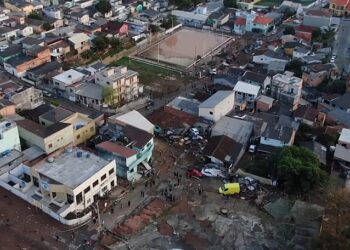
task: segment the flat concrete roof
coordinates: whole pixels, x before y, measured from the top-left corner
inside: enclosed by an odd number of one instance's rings
[[[199,108],[213,108],[225,101],[228,98],[232,98],[233,101],[234,97],[234,91],[227,91],[221,90],[223,91],[219,91],[214,94],[199,105]]]
[[[339,138],[339,141],[343,142],[350,143],[350,129],[343,128],[341,132],[341,134]]]
[[[214,136],[225,135],[230,138],[242,144],[242,145],[246,145],[252,133],[253,129],[253,123],[251,122],[240,119],[224,116],[218,121],[216,123],[212,129],[211,136]]]
[[[76,188],[82,184],[87,180],[93,176],[99,171],[105,167],[109,162],[89,152],[79,148],[76,148],[69,152],[66,151],[60,155],[54,158],[54,162],[50,163],[47,161],[40,163],[35,167],[39,173],[45,176],[54,181],[62,184],[74,190]],[[76,156],[78,152],[82,153],[81,157]]]

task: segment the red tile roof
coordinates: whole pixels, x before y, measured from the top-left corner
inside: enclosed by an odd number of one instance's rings
[[[242,17],[238,17],[235,21],[236,26],[237,25],[241,25],[240,26],[246,25],[246,19]]]
[[[338,6],[345,6],[349,4],[349,0],[332,0],[331,3],[332,4],[334,4]]]
[[[263,25],[269,24],[273,22],[273,19],[265,16],[257,16],[254,21],[254,23],[260,24]]]
[[[110,152],[115,153],[126,158],[128,158],[138,153],[136,150],[123,146],[117,144],[109,141],[106,141],[96,145],[96,147],[104,150]]]
[[[317,28],[311,26],[302,25],[295,27],[295,29],[296,31],[301,32],[311,33],[317,29]]]

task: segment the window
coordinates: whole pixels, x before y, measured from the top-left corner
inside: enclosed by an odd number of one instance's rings
[[[76,203],[79,204],[82,202],[82,193],[79,193],[76,197]]]
[[[114,187],[115,183],[114,185],[114,181],[111,182],[111,187]]]
[[[99,183],[97,179],[94,183],[93,181],[93,187],[96,187],[98,184]]]
[[[55,193],[57,192],[52,192],[52,197],[55,198],[57,194]]]
[[[76,138],[79,139],[80,139],[80,135],[77,135]]]
[[[105,174],[101,177],[101,181],[105,180],[106,178],[106,174]]]
[[[211,111],[208,113],[211,115],[213,115],[213,112]]]
[[[33,182],[34,186],[39,187],[38,178],[33,176]]]
[[[67,196],[67,201],[70,205],[71,204],[74,202],[73,197],[73,196],[69,194],[65,195]]]
[[[88,193],[90,190],[90,186],[89,186],[85,189],[84,190],[84,194]]]
[[[54,146],[51,144],[49,144],[48,147],[51,148]]]
[[[113,168],[109,170],[109,175],[113,174],[114,172],[114,168]]]

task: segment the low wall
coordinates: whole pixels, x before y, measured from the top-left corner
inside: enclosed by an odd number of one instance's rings
[[[92,212],[87,213],[87,214],[80,218],[69,220],[67,220],[56,213],[54,212],[50,209],[34,199],[25,195],[25,194],[17,190],[11,186],[4,182],[0,181],[0,186],[17,196],[31,204],[36,207],[37,207],[49,215],[63,224],[71,226],[75,226],[83,223],[88,221],[91,217],[92,216]]]
[[[244,171],[240,169],[239,169],[234,173],[236,174],[247,177],[251,177],[257,180],[261,183],[268,185],[273,185],[273,181],[270,179],[258,176]]]

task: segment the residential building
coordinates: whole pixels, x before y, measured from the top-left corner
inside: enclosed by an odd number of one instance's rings
[[[1,27],[0,28],[0,38],[6,39],[8,41],[12,41],[16,40],[18,31],[20,31],[16,28],[9,27],[3,26]]]
[[[15,57],[19,56],[22,52],[22,47],[19,45],[10,45],[7,49],[0,51],[0,63],[3,63],[8,60]]]
[[[185,112],[191,115],[197,116],[198,115],[200,102],[198,100],[194,99],[190,99],[185,97],[179,96],[178,96],[175,98],[165,106]]]
[[[69,93],[66,92],[67,88],[68,87],[83,80],[83,79],[85,75],[73,69],[71,69],[66,71],[61,73],[62,74],[57,75],[52,78],[53,82],[53,86],[56,92],[59,96],[63,96],[67,98],[68,98]]]
[[[40,124],[46,127],[48,127],[56,123],[61,122],[75,113],[61,107],[57,107],[49,110],[38,117],[38,120]]]
[[[113,35],[113,37],[120,38],[124,37],[127,35],[128,35],[129,30],[129,26],[127,23],[123,23],[116,21],[109,21],[104,25],[103,25],[101,29],[102,31]]]
[[[294,110],[298,107],[300,100],[303,81],[302,79],[294,76],[294,73],[287,71],[283,74],[277,74],[272,77],[271,90],[271,95],[274,99],[279,100],[291,106],[293,111]]]
[[[24,25],[17,25],[16,27],[18,30],[18,32],[17,32],[19,36],[26,37],[31,36],[34,32],[33,27],[29,26],[22,24]]]
[[[317,27],[308,26],[304,25],[300,25],[296,27],[295,28],[295,36],[298,38],[306,41],[311,42],[312,38],[312,33],[318,29]]]
[[[49,48],[38,46],[32,51],[28,51],[27,50],[26,55],[20,55],[12,58],[4,62],[4,68],[8,73],[13,75],[17,77],[23,77],[26,73],[29,70],[37,67],[51,61],[51,57]]]
[[[59,62],[55,61],[52,61],[36,68],[30,69],[32,70],[27,71],[26,78],[27,82],[29,80],[33,82],[33,85],[38,86],[42,84],[46,84],[48,83],[44,80],[46,76],[53,73],[54,72],[62,72],[62,66]]]
[[[115,161],[108,162],[97,156],[80,148],[76,148],[60,152],[54,156],[50,156],[36,164],[29,165],[21,164],[12,166],[0,176],[0,185],[6,189],[20,197],[62,223],[68,225],[79,225],[87,221],[91,218],[90,206],[96,201],[98,197],[105,194],[117,185]],[[66,216],[69,214],[78,214],[84,214],[73,219]]]
[[[11,0],[7,1],[4,1],[4,7],[12,12],[18,12],[23,13],[26,15],[28,15],[37,8],[38,9],[42,8],[43,6],[39,4],[36,6],[35,7],[32,3],[24,1],[25,0]]]
[[[147,170],[151,169],[148,163],[152,157],[154,146],[153,134],[147,132],[119,121],[112,122],[108,122],[109,133],[112,133],[120,147],[107,143],[103,143],[96,146],[99,151],[101,156],[106,159],[115,159],[117,163],[118,169],[117,174],[120,176],[125,178],[130,181],[136,181],[141,178],[139,167],[142,166]]]
[[[302,13],[303,11],[303,7],[301,3],[291,2],[293,1],[286,1],[286,0],[282,2],[279,9],[283,12],[287,9],[288,9],[294,12],[298,15]]]
[[[43,10],[43,14],[44,12],[45,16],[47,16],[51,18],[58,19],[63,19],[64,16],[62,10],[56,7],[52,7],[54,6],[50,7],[45,7]]]
[[[330,11],[326,9],[311,9],[305,12],[303,19],[302,24],[306,26],[317,27],[317,28],[326,27],[330,27],[332,23],[331,24],[332,19],[332,15]]]
[[[100,71],[95,73],[95,83],[105,88],[110,87],[115,90],[115,96],[114,103],[122,103],[129,102],[136,99],[139,94],[139,87],[138,83],[139,83],[138,73],[134,71],[130,70],[123,66],[117,67],[111,67],[104,69]]]
[[[226,87],[232,90],[238,81],[239,77],[233,76],[235,75],[225,74],[217,74],[213,76],[213,83],[217,85],[222,85],[220,86]]]
[[[256,110],[259,112],[268,112],[272,107],[274,103],[274,99],[265,95],[259,95],[256,101]]]
[[[9,100],[10,101],[16,105],[16,109],[21,110],[31,110],[43,104],[44,104],[43,95],[42,91],[33,87],[29,87],[31,88],[26,88],[8,93],[7,92],[7,96]]]
[[[335,149],[334,156],[334,160],[338,161],[342,167],[344,167],[348,170],[350,166],[349,164],[350,162],[350,129],[344,128],[342,130]]]
[[[79,85],[75,91],[75,101],[86,106],[95,108],[96,109],[100,108],[100,107],[103,103],[103,94],[102,96],[103,91],[103,87],[97,84],[93,83],[83,83]]]
[[[231,91],[218,91],[213,95],[203,102],[198,106],[199,110],[199,111],[198,115],[206,119],[211,120],[216,122],[217,121],[228,113],[234,108],[235,100],[235,92]]]
[[[241,81],[258,86],[262,88],[262,89],[266,89],[271,83],[271,77],[270,77],[266,75],[254,72],[248,71],[247,70],[243,76],[242,75]]]
[[[266,153],[275,152],[277,148],[280,148],[285,146],[289,146],[293,145],[295,137],[296,132],[299,127],[299,123],[294,121],[293,118],[283,115],[275,116],[263,125],[261,129],[260,143],[258,147],[258,151]]]
[[[152,123],[136,110],[133,110],[129,112],[122,115],[118,114],[112,116],[108,118],[108,123],[113,124],[124,124],[129,125],[136,128],[144,131],[148,133],[153,134],[154,132],[154,126]]]
[[[177,21],[183,24],[183,25],[193,27],[200,28],[207,22],[208,16],[208,15],[185,11],[177,10],[172,10],[171,15],[176,17]]]
[[[298,46],[294,48],[292,55],[293,59],[299,59],[309,55],[310,53],[311,55],[311,48],[304,46],[300,45],[302,46]]]
[[[73,50],[75,50],[77,54],[81,54],[81,53],[90,49],[91,48],[90,37],[87,35],[83,33],[75,33],[69,37],[68,40],[69,41],[71,45]]]
[[[69,15],[72,20],[75,20],[82,24],[87,25],[89,24],[90,19],[88,13],[81,11],[73,11],[75,12],[71,12]]]
[[[346,92],[346,93],[339,97],[331,101],[331,106],[337,109],[339,109],[348,113],[350,113],[350,93],[348,92]]]
[[[334,65],[332,64],[325,64],[319,63],[321,64],[312,64],[305,67],[303,71],[302,77],[303,81],[307,86],[316,87],[318,86],[332,75],[336,75],[336,71]]]
[[[60,40],[56,42],[49,45],[47,46],[49,47],[51,52],[51,55],[54,59],[55,57],[57,61],[61,61],[70,53],[71,49],[69,43],[63,40]]]
[[[16,114],[16,105],[13,103],[5,99],[0,99],[0,115],[3,117],[12,116]]]
[[[265,15],[258,14],[254,12],[250,12],[252,13],[240,13],[237,17],[235,22],[234,31],[239,34],[244,34],[245,32],[264,33],[264,34],[274,29],[274,20],[271,18]]]
[[[348,15],[350,12],[350,1],[348,0],[331,0],[329,6],[331,13],[335,16],[344,16]]]
[[[260,55],[257,55],[253,56],[253,62],[257,64],[262,64],[267,66],[274,62],[283,63],[285,66],[289,61],[290,59],[287,57],[278,53],[269,50],[264,53]]]
[[[323,127],[326,119],[326,114],[323,112],[319,112],[316,108],[309,106],[300,106],[299,108],[295,110],[293,116],[295,120],[303,124],[305,124],[311,127]]]
[[[63,148],[73,144],[74,139],[73,134],[73,125],[59,122],[47,127],[29,120],[22,120],[17,122],[20,137],[29,147],[34,145],[38,147],[42,150],[49,154],[61,148]]]
[[[255,103],[256,99],[260,93],[260,86],[255,86],[257,85],[247,83],[242,81],[238,81],[234,88],[234,104],[240,108],[240,110],[249,109],[254,109],[255,107]]]
[[[20,151],[21,151],[21,147],[18,130],[16,123],[12,121],[8,120],[4,120],[0,121],[0,154],[10,151],[14,149]]]
[[[230,138],[224,135],[214,136],[209,139],[207,144],[203,151],[203,155],[210,159],[211,162],[219,164],[222,164],[227,167],[230,168],[234,167],[245,152],[245,148],[241,144]]]

